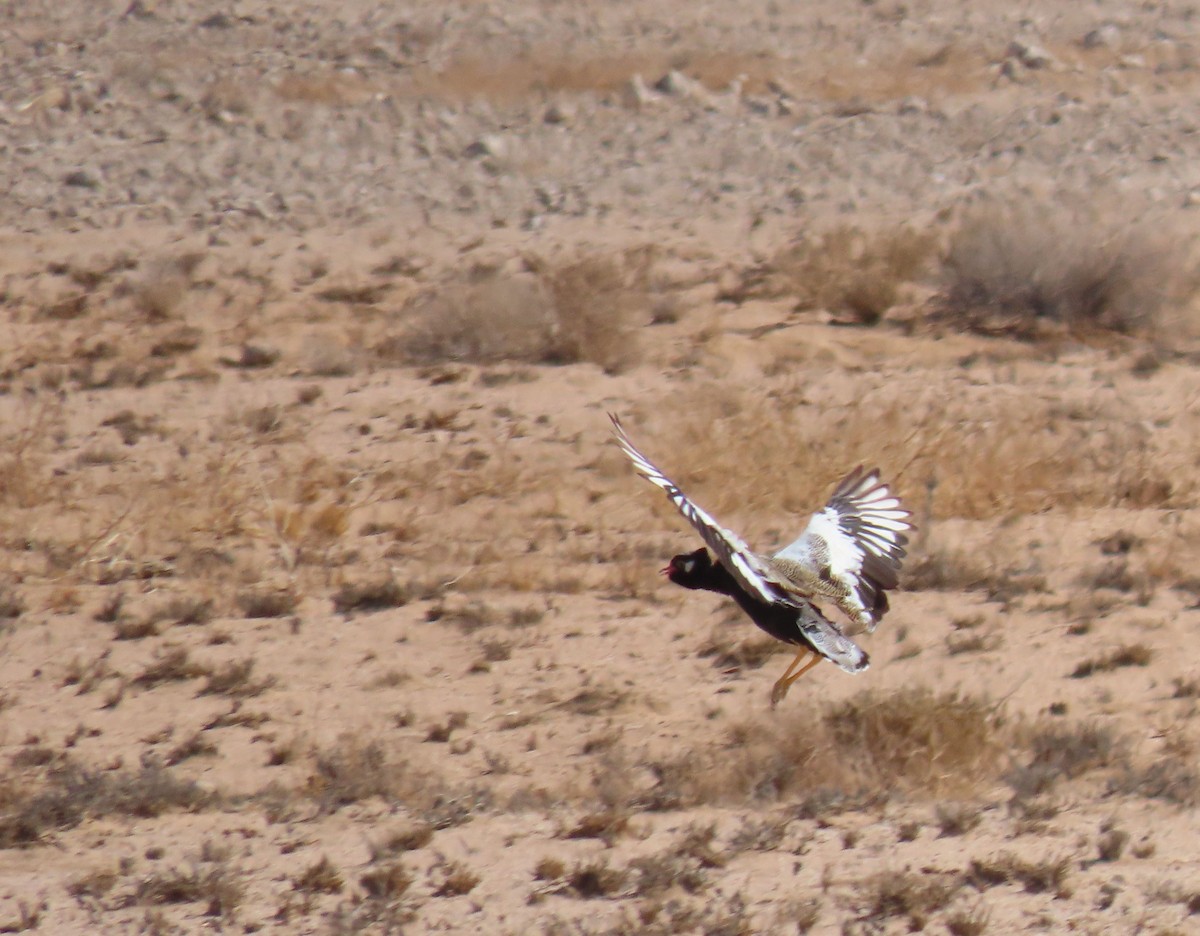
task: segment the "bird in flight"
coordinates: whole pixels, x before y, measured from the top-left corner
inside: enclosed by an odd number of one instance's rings
[[[732,597],[753,622],[774,638],[801,648],[770,694],[773,707],[783,699],[793,683],[824,658],[851,674],[867,669],[870,657],[836,624],[825,617],[811,599],[830,598],[854,625],[872,633],[888,608],[887,591],[897,586],[899,569],[905,556],[910,514],[880,478],[878,469],[855,468],[838,484],[826,505],[813,515],[803,533],[789,545],[771,555],[757,554],[736,534],[722,526],[692,500],[631,442],[618,417],[609,413],[618,443],[639,474],[664,491],[687,521],[698,531],[707,548],[675,556],[662,572],[674,583],[690,589],[703,589]]]

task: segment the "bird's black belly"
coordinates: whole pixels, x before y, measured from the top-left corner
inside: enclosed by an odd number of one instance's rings
[[[791,644],[808,646],[809,642],[804,636],[798,624],[799,610],[783,605],[765,603],[754,599],[740,590],[731,596],[756,625],[777,640]]]

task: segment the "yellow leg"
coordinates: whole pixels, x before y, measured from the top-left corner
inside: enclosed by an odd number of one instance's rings
[[[786,695],[792,684],[820,662],[824,658],[805,647],[799,652],[780,679],[774,684],[771,694],[771,701],[772,707],[776,706]],[[813,658],[797,670],[798,664],[811,652]]]

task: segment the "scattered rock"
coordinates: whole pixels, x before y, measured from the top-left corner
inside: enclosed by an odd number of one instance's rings
[[[1081,46],[1086,49],[1109,48],[1116,45],[1120,37],[1120,30],[1115,24],[1107,23],[1087,32],[1080,41]]]
[[[81,170],[75,170],[65,175],[63,179],[63,184],[67,186],[94,189],[99,187],[99,182],[91,175],[85,171]]]
[[[258,369],[271,366],[280,358],[281,354],[279,350],[260,345],[246,344],[241,349],[239,358],[223,357],[219,360],[224,366],[245,369]]]
[[[1018,39],[1012,41],[1006,51],[1006,56],[1011,59],[1016,59],[1023,66],[1032,70],[1043,69],[1056,69],[1061,67],[1059,61],[1040,45]]]

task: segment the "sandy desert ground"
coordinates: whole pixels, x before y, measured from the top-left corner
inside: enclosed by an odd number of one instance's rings
[[[1196,247],[1200,224],[1200,17],[1191,3],[834,2],[333,2],[39,1],[3,5],[0,68],[0,329],[0,931],[184,933],[190,932],[583,934],[1200,933],[1200,669],[1193,651],[1200,626],[1200,318]],[[671,587],[656,572],[697,537],[611,443],[607,411],[697,500],[761,548],[788,542],[848,468],[878,463],[920,524],[889,617],[865,642],[874,665],[857,678],[822,664],[773,711],[767,693],[791,657],[718,596]]]

